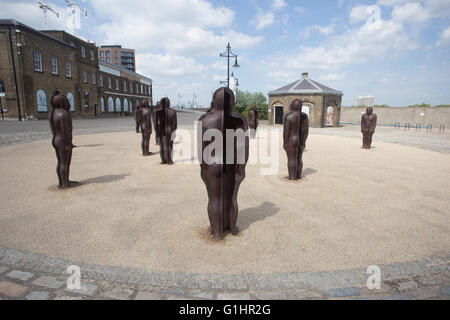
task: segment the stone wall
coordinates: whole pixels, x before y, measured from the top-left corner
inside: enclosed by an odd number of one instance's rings
[[[399,122],[403,126],[408,122],[413,128],[418,124],[425,128],[429,123],[435,128],[439,128],[439,126],[444,125],[448,129],[450,126],[450,108],[440,107],[435,108],[433,107],[418,107],[406,108],[404,107],[400,108],[390,107],[392,108],[384,107],[374,107],[374,113],[377,114],[378,124],[383,125],[394,125]],[[343,107],[341,115],[341,123],[360,123],[361,117],[365,111],[365,107]]]

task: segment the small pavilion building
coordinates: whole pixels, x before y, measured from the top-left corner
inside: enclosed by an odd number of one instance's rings
[[[341,106],[343,93],[319,83],[309,78],[308,73],[302,73],[302,78],[288,85],[268,93],[269,98],[268,117],[269,124],[283,124],[284,115],[289,112],[291,103],[296,99],[301,99],[303,106],[302,111],[309,115],[310,127],[338,127],[340,124]]]

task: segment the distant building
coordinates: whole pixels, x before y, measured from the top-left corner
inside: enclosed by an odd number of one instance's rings
[[[129,70],[134,72],[136,71],[135,54],[135,49],[129,49],[123,48],[119,45],[101,45],[98,49],[99,60],[112,64],[116,65],[121,66]]]
[[[153,101],[152,96],[152,79],[146,77],[119,66],[101,61],[99,63],[100,76],[99,80],[100,94],[100,110],[102,114],[125,115],[131,114],[136,106],[136,105],[145,100],[147,100],[152,105]]]
[[[374,105],[374,96],[361,96],[356,98],[356,106],[358,107],[362,106],[369,107],[373,107]]]
[[[146,99],[152,104],[152,80],[122,67],[99,61],[97,48],[94,43],[87,42],[63,31],[39,31],[14,20],[0,20],[0,105],[4,112],[5,117],[32,118],[47,119],[51,109],[50,98],[56,89],[68,97],[71,112],[76,116],[85,116],[90,117],[105,114],[123,115],[131,112],[136,103]],[[114,103],[112,110],[108,104],[112,98]]]
[[[294,82],[276,90],[269,92],[269,112],[268,116],[269,124],[283,124],[284,117],[290,110],[291,103],[296,99],[301,99],[303,106],[302,111],[308,114],[311,127],[324,127],[331,126],[336,127],[340,125],[341,106],[343,93],[328,87],[309,78],[308,73],[302,73],[302,78]]]

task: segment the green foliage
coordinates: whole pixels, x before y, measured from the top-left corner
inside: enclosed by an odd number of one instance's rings
[[[450,108],[450,104],[444,104],[442,105],[437,105],[433,107],[439,107]]]
[[[409,106],[407,106],[411,108],[414,107],[431,107],[431,105],[429,104],[423,103],[421,104],[417,104]]]
[[[390,108],[391,106],[384,104],[380,105],[374,105],[374,107],[381,108]]]
[[[262,92],[258,92],[252,93],[247,91],[243,91],[237,90],[236,96],[235,111],[242,114],[246,117],[248,117],[248,111],[250,110],[252,105],[255,105],[259,115],[260,120],[268,120],[268,107],[267,100],[265,96]]]

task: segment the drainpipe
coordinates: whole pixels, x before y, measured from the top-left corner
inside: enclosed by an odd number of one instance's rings
[[[21,121],[22,119],[20,107],[19,90],[18,91],[17,78],[15,64],[14,54],[13,45],[11,34],[11,26],[8,26],[8,33],[10,45],[11,54],[12,62],[12,66],[13,70],[14,80],[16,91],[16,95],[18,107],[18,120]]]

